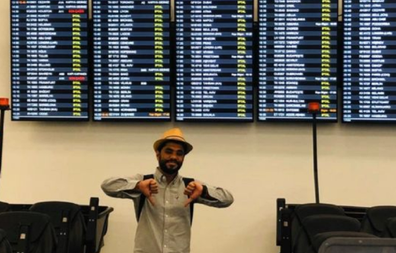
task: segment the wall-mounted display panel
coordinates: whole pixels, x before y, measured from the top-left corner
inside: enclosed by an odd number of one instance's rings
[[[396,121],[396,6],[396,2],[389,0],[344,0],[344,17],[343,70],[343,122],[375,122]]]
[[[321,103],[321,109],[317,116],[318,120],[325,121],[337,121],[337,0],[258,0],[259,12],[259,80],[258,103],[258,121],[281,120],[291,120],[304,121],[312,119],[312,115],[307,112],[308,102],[317,102]]]
[[[253,121],[253,0],[175,0],[176,20],[176,121]]]
[[[151,0],[147,1],[127,0],[93,0],[93,7],[94,57],[94,120],[98,121],[115,120],[170,120],[170,5],[170,1],[161,1]]]
[[[12,116],[12,120],[88,120],[88,53],[87,36],[88,4],[86,0],[11,0],[11,40]]]

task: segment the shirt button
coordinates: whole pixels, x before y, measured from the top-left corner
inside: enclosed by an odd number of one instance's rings
[[[167,228],[166,230],[165,228],[165,232],[168,232]]]
[[[168,245],[164,245],[165,249],[167,246]]]
[[[166,203],[169,203],[169,201],[166,201]]]

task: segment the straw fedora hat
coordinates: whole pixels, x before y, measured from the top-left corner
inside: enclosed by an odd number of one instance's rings
[[[169,141],[174,141],[182,144],[185,148],[185,155],[187,155],[193,148],[193,146],[189,143],[187,142],[183,136],[181,129],[177,128],[173,128],[169,130],[165,131],[161,139],[159,139],[155,142],[153,146],[155,151],[157,151],[161,146],[162,148],[163,144]]]

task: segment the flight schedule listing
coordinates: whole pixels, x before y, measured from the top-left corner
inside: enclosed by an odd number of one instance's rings
[[[138,119],[161,120],[170,120],[170,2],[158,0],[93,0],[94,60],[94,120],[100,121],[109,120],[127,120]]]
[[[233,121],[253,121],[252,88],[253,63],[252,59],[253,49],[253,0],[175,0],[176,20],[176,121],[214,121],[218,120]]]
[[[387,121],[396,121],[396,70],[395,66],[396,48],[396,2],[391,0],[344,0],[344,27],[343,90],[343,122],[376,121],[380,122]]]
[[[318,120],[329,121],[337,121],[337,0],[259,0],[259,72],[258,121],[275,120],[312,120],[312,115],[307,112],[308,102],[319,102],[321,108],[317,115]]]
[[[86,0],[11,0],[11,54],[12,114],[12,120],[88,120],[88,82],[87,31],[88,5]]]

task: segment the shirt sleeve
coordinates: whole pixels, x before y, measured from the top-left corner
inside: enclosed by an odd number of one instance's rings
[[[198,203],[214,207],[221,208],[227,207],[231,205],[233,203],[234,199],[231,193],[227,190],[223,188],[207,185],[209,184],[202,183],[203,186],[207,188],[207,196],[202,196],[198,198],[196,203]]]
[[[100,185],[105,194],[111,197],[120,198],[124,198],[135,199],[139,197],[141,193],[138,191],[134,190],[136,186],[136,185],[139,181],[143,180],[143,176],[139,174],[132,177],[115,177],[109,178],[103,181],[104,182]]]

